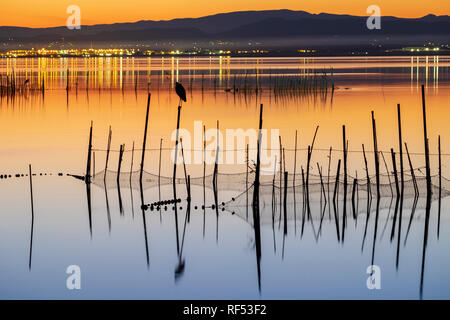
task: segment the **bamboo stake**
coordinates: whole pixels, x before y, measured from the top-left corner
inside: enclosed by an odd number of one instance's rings
[[[354,178],[353,182],[352,195],[352,204],[354,216],[354,219],[356,219],[355,206],[355,198],[357,182],[357,178]]]
[[[247,143],[246,148],[246,217],[248,220],[248,180],[249,162],[249,151],[248,149],[249,147]]]
[[[158,175],[158,187],[160,188],[161,169],[161,165],[162,151],[162,146],[163,140],[161,137],[160,142],[159,158]]]
[[[279,206],[280,212],[280,216],[281,218],[282,206],[282,184],[282,174],[283,170],[282,153],[282,142],[281,135],[279,135],[279,151],[280,155],[279,166],[280,168],[279,181],[280,195],[279,193],[280,203],[280,208]],[[279,225],[281,222],[282,221],[279,221]]]
[[[336,203],[337,191],[339,182],[340,168],[341,163],[341,159],[339,159],[338,162],[335,184],[333,199],[333,203]]]
[[[400,106],[400,105],[401,104],[397,104],[398,121],[399,141],[399,147],[400,167],[400,175],[401,183],[400,181],[401,192],[401,196],[403,199],[404,189],[404,177],[403,158],[402,138],[401,115]]]
[[[184,150],[183,145],[182,138],[180,138],[181,154],[182,152],[183,165],[185,177],[185,182],[187,190],[188,199],[191,199],[190,198],[189,194],[190,192],[189,187],[190,189],[188,178],[187,171],[185,163]],[[191,200],[187,200],[189,201]]]
[[[106,176],[108,165],[109,156],[111,144],[112,134],[111,126],[109,126],[109,130],[108,139],[107,147],[106,160],[104,174],[104,181],[106,180]]]
[[[95,165],[96,161],[95,160],[95,150],[93,153],[93,168],[92,173],[93,171],[92,175],[94,179],[95,177],[96,172]]]
[[[319,174],[321,186],[322,191],[325,203],[326,205],[327,201],[326,198],[326,194],[323,180],[322,175],[322,171],[321,167],[320,167],[318,162],[316,162]]]
[[[219,122],[217,119],[217,134],[216,138],[217,144],[216,148],[215,161],[213,175],[213,183],[217,189],[217,181],[218,165],[219,147]]]
[[[119,184],[120,176],[120,174],[122,162],[124,150],[124,144],[122,144],[120,145],[119,156],[118,164],[117,179],[117,184]]]
[[[394,175],[396,189],[396,193],[397,197],[401,197],[400,196],[399,182],[397,172],[396,160],[395,153],[391,147],[391,153],[393,165]]]
[[[332,151],[332,147],[330,147],[328,161],[328,167],[327,182],[327,186],[328,202],[330,202],[330,187],[331,165]],[[331,206],[329,206],[329,213],[330,215]]]
[[[347,143],[346,136],[345,125],[342,126],[343,134],[343,152],[344,172],[344,186],[343,205],[343,229],[345,228],[347,200]],[[344,230],[343,233],[344,235]]]
[[[296,169],[297,157],[297,129],[295,132],[295,140],[294,157],[294,169],[293,182],[293,186],[295,186]],[[295,204],[294,205],[295,207]]]
[[[258,142],[258,146],[256,164],[255,177],[255,181],[253,199],[253,207],[255,208],[259,208],[259,194],[260,172],[260,154],[262,133],[263,115],[263,104],[260,104],[260,112],[259,123]],[[259,222],[259,209],[258,211],[257,217],[258,219],[258,224]],[[255,209],[254,212],[256,211]]]
[[[132,147],[131,161],[130,166],[130,176],[129,181],[130,179],[130,186],[131,184],[132,176],[133,168],[134,158],[134,154],[135,144],[133,140]]]
[[[427,190],[427,197],[431,197],[431,180],[430,167],[429,152],[429,148],[427,132],[426,108],[425,101],[425,100],[424,85],[421,86],[422,96],[422,100],[423,122],[424,138],[425,156],[426,168]]]
[[[368,169],[368,164],[365,151],[364,144],[362,144],[363,155],[365,164],[366,177],[367,181],[367,187],[368,199],[370,195],[371,197],[371,188],[370,186],[371,184]]]
[[[32,177],[32,171],[31,164],[29,164],[29,174],[30,190],[31,210],[31,227],[30,242],[29,261],[29,270],[31,270],[32,254],[32,244],[33,240],[34,224],[34,205],[33,196]]]
[[[417,196],[419,192],[419,190],[417,184],[415,175],[414,170],[409,153],[406,141],[405,143],[405,147],[407,154],[408,159],[410,168],[410,172],[413,180],[413,183],[415,191],[415,195]]]
[[[284,227],[283,231],[286,236],[287,233],[287,187],[288,177],[288,173],[286,170],[284,173]]]
[[[392,198],[393,196],[393,192],[390,176],[389,171],[386,160],[385,159],[384,155],[382,151],[380,151],[383,160],[385,165],[386,171],[388,178],[391,194]]]
[[[90,183],[91,175],[91,163],[92,145],[92,131],[93,123],[91,120],[90,132],[89,139],[88,154],[86,172],[85,179],[86,183]]]
[[[441,208],[442,185],[441,158],[441,143],[440,134],[438,137],[438,163],[439,187],[438,209],[438,228],[437,235],[439,239],[440,230],[440,226]]]
[[[147,133],[148,125],[149,111],[151,95],[151,93],[148,93],[147,107],[146,112],[145,126],[144,133],[143,141],[142,154],[140,169],[140,174],[139,181],[142,182],[143,173],[145,154],[146,145]],[[178,137],[178,128],[177,130],[177,139]]]
[[[373,111],[371,112],[372,118],[373,137],[374,149],[374,153],[375,165],[376,175],[377,193],[377,197],[379,200],[380,196],[380,176],[379,167],[378,148],[377,141],[376,124],[374,116],[374,112]]]

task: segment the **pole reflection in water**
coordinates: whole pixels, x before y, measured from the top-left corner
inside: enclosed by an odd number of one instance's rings
[[[448,219],[443,213],[449,205],[448,167],[438,165],[438,153],[445,164],[450,140],[443,119],[447,119],[444,107],[448,94],[448,59],[431,56],[388,60],[394,65],[384,76],[401,71],[400,81],[384,86],[385,97],[378,97],[381,89],[347,70],[362,71],[361,66],[378,67],[381,62],[324,58],[325,63],[314,58],[315,68],[306,61],[302,75],[312,75],[319,64],[332,63],[336,82],[332,109],[330,103],[330,91],[317,95],[295,96],[280,86],[284,77],[299,77],[289,59],[257,60],[257,75],[234,58],[208,59],[85,59],[55,66],[41,59],[40,72],[32,71],[29,93],[13,100],[4,96],[1,101],[5,132],[14,137],[17,145],[2,139],[5,150],[21,149],[21,156],[9,151],[10,157],[1,158],[2,167],[11,172],[24,156],[49,168],[62,168],[63,176],[37,176],[30,172],[30,187],[38,207],[39,219],[35,220],[33,204],[31,224],[15,197],[24,192],[14,184],[23,177],[0,179],[0,192],[5,210],[0,235],[0,250],[4,258],[1,296],[31,297],[19,280],[25,277],[15,266],[27,267],[41,279],[52,279],[50,273],[41,267],[44,261],[54,269],[73,261],[85,265],[87,274],[97,274],[96,282],[91,282],[82,297],[153,298],[315,298],[398,298],[448,298],[449,262],[445,254],[449,250]],[[228,166],[217,160],[227,149],[208,145],[204,127],[214,128],[220,118],[220,130],[255,127],[259,110],[261,130],[264,101],[264,128],[280,128],[280,152],[276,158],[276,168],[265,166],[258,155],[254,164],[248,155],[246,163]],[[170,174],[172,162],[161,140],[171,138],[175,113],[176,95],[167,91],[178,80],[187,85],[192,101],[183,108],[183,124],[178,118],[178,128],[190,130],[193,121],[203,119],[203,159],[200,164],[189,164],[188,143],[183,148],[184,179]],[[418,81],[422,82],[429,98],[430,141],[439,142],[439,153],[430,152],[431,194],[428,198],[421,136],[416,134],[417,123]],[[97,162],[105,163],[105,171],[96,172],[86,165],[86,137],[82,134],[86,119],[94,119],[99,132],[113,125],[122,142],[132,148],[111,147],[111,128],[103,151],[95,140],[89,154],[94,151]],[[148,145],[143,144],[141,166],[133,172],[134,140],[142,134],[139,124],[146,112],[142,105],[149,88],[156,96],[148,131]],[[382,293],[365,289],[365,272],[369,264],[380,266],[387,282]],[[296,129],[304,136],[315,137],[316,124],[320,124],[323,135],[309,146],[297,142]],[[18,112],[18,101],[26,105],[30,118],[41,121],[39,127]],[[52,282],[43,290],[45,296],[63,298]],[[139,192],[142,219],[134,219],[135,192]],[[116,288],[108,287],[102,273],[120,278]],[[67,129],[57,123],[53,129],[42,115],[42,106],[52,121],[59,118]],[[167,211],[162,204],[149,211],[149,203],[174,201]],[[398,102],[404,104],[402,121],[392,108]],[[22,230],[26,230],[26,255],[20,250]],[[211,147],[216,162],[206,164],[207,147]],[[314,290],[320,283],[330,283],[330,290],[319,292]],[[65,154],[42,152],[32,152],[33,148],[46,150],[63,150]],[[61,67],[64,82],[50,73]],[[83,171],[83,184],[69,176]],[[48,140],[40,126],[47,126],[53,138]],[[367,116],[372,108],[377,114],[376,130],[374,120]],[[339,277],[328,269],[329,264],[339,267]],[[396,121],[404,131],[394,138]],[[19,129],[33,139],[27,141],[18,134]],[[116,173],[108,162],[119,160]],[[89,230],[86,226],[86,211],[83,198],[87,203]],[[89,70],[77,71],[77,62]],[[266,148],[258,139],[258,152]],[[383,157],[391,149],[392,161]],[[385,163],[380,172],[379,153]],[[408,159],[401,158],[404,144]],[[381,79],[367,73],[369,81]],[[274,62],[277,71],[268,73]],[[256,150],[250,143],[247,154]],[[22,252],[20,261],[13,252]],[[68,97],[69,109],[63,104]],[[348,143],[348,132],[354,142]],[[271,174],[260,174],[268,168]],[[40,140],[52,145],[49,149]],[[367,106],[368,96],[373,106]],[[247,150],[247,140],[241,149]]]

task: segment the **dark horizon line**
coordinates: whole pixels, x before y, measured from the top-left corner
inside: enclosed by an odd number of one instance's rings
[[[344,14],[323,12],[317,13],[311,13],[307,11],[302,10],[280,9],[276,9],[272,10],[242,10],[236,11],[222,12],[206,15],[195,17],[191,17],[177,18],[162,20],[156,20],[146,19],[133,21],[121,22],[104,23],[88,24],[82,24],[81,27],[86,27],[103,26],[121,24],[131,24],[143,22],[166,22],[178,20],[193,19],[198,19],[230,14],[237,13],[262,12],[269,12],[286,11],[309,14],[314,16],[325,15],[359,17],[361,18],[371,16],[369,15],[360,15]],[[438,17],[450,17],[450,15],[446,14],[442,15],[438,15],[431,13],[429,13],[419,17],[410,18],[406,17],[392,16],[388,15],[384,16],[382,14],[381,18],[392,18],[409,20],[413,20],[422,19],[429,16]],[[0,25],[0,28],[12,28],[35,29],[40,29],[65,28],[65,25],[42,27],[13,26],[9,25]]]

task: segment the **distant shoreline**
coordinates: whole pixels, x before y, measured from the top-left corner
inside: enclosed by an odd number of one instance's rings
[[[333,48],[326,50],[308,50],[304,51],[284,49],[276,50],[255,50],[255,52],[240,50],[214,50],[202,52],[194,52],[189,50],[176,52],[161,52],[163,51],[149,53],[145,52],[107,53],[91,53],[87,54],[83,53],[51,53],[41,54],[34,52],[27,53],[23,52],[14,53],[16,50],[5,52],[0,52],[0,58],[6,59],[9,58],[13,59],[22,58],[121,58],[125,58],[176,57],[181,57],[185,58],[194,57],[241,57],[245,58],[258,57],[348,57],[401,56],[446,56],[450,55],[450,47],[445,47],[438,50],[414,50],[401,48],[397,49],[377,50],[372,50],[358,49],[360,50],[343,49],[333,50]]]

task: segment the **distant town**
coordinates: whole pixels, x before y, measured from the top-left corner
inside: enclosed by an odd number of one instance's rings
[[[285,55],[313,55],[330,54],[329,50],[306,48],[291,49],[282,51],[278,50],[258,49],[200,49],[196,48],[188,50],[177,49],[165,50],[154,50],[135,48],[79,48],[61,49],[34,48],[30,49],[23,49],[11,50],[0,52],[0,57],[5,58],[36,57],[124,57],[147,56],[172,56],[176,55],[187,56],[210,56],[215,55],[219,56],[226,55],[232,56],[263,55],[278,55],[281,53]],[[442,45],[438,46],[428,44],[420,47],[409,47],[382,49],[378,48],[375,54],[427,54],[431,55],[440,54],[450,54],[450,45]],[[347,55],[365,55],[374,54],[369,50],[364,49],[362,50],[348,50]]]

